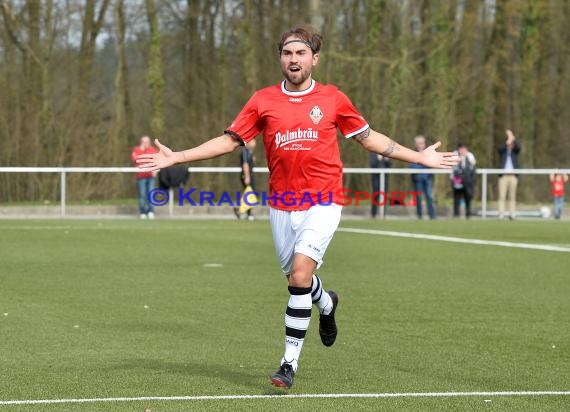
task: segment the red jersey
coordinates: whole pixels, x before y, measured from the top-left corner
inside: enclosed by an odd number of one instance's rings
[[[259,90],[250,99],[226,131],[230,135],[237,137],[247,143],[262,133],[270,176],[269,181],[269,204],[276,209],[287,210],[305,210],[316,204],[324,204],[332,202],[342,204],[342,165],[337,136],[337,127],[345,137],[350,138],[366,130],[370,126],[345,95],[332,85],[321,85],[313,80],[310,87],[303,91],[288,91],[285,87],[285,82]]]
[[[141,149],[140,146],[135,146],[132,151],[131,155],[131,159],[134,164],[136,165],[136,160],[137,156],[144,154],[153,154],[158,152],[158,150],[154,147],[150,147],[144,150]],[[136,172],[136,178],[139,179],[148,178],[152,178],[154,173],[150,172]]]
[[[551,182],[552,184],[552,192],[553,196],[560,197],[564,196],[565,192],[564,185],[565,182],[562,180],[555,180]]]

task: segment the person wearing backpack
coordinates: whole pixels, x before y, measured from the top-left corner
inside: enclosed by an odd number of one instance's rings
[[[468,149],[466,144],[460,143],[455,153],[459,156],[460,162],[452,168],[451,177],[451,182],[453,191],[454,209],[454,217],[460,217],[460,204],[462,199],[465,201],[465,215],[467,219],[471,217],[471,203],[474,193],[476,177],[475,170],[476,160],[474,155]]]

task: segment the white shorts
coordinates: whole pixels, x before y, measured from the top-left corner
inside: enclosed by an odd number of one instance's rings
[[[328,205],[316,205],[307,210],[299,211],[286,211],[270,208],[270,220],[276,253],[283,271],[286,275],[290,274],[295,252],[308,256],[315,261],[318,269],[322,264],[325,252],[340,222],[342,206],[334,204]]]

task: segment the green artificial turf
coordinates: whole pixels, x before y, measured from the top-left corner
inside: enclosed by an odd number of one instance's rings
[[[0,401],[13,400],[160,396],[284,394],[268,384],[268,376],[277,369],[283,349],[283,314],[289,296],[274,253],[269,224],[265,221],[138,221],[10,220],[0,222]],[[291,394],[448,392],[467,391],[570,391],[570,304],[569,253],[462,244],[339,232],[335,236],[319,272],[327,288],[335,289],[341,298],[337,318],[340,334],[333,348],[323,347],[318,336],[318,318],[315,311]],[[224,400],[147,401],[41,405],[0,405],[0,411],[77,411],[279,410],[286,409],[337,410],[570,410],[570,396],[530,397],[491,397],[352,399],[300,399],[284,398]],[[340,226],[496,240],[570,246],[568,222],[474,220],[470,221],[344,221]]]

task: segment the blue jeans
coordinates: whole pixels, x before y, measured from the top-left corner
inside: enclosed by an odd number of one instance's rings
[[[554,214],[556,219],[560,219],[562,212],[563,205],[564,201],[564,197],[562,196],[555,196],[554,199]]]
[[[154,211],[154,207],[149,201],[148,197],[151,190],[155,188],[155,178],[141,178],[137,179],[138,201],[140,214],[146,214]]]
[[[414,180],[414,186],[416,192],[423,192],[417,195],[417,202],[416,206],[417,210],[417,215],[420,219],[423,215],[422,202],[422,196],[425,196],[428,212],[430,219],[435,219],[436,217],[435,210],[433,205],[432,188],[432,182],[430,178],[423,178],[419,177]]]

